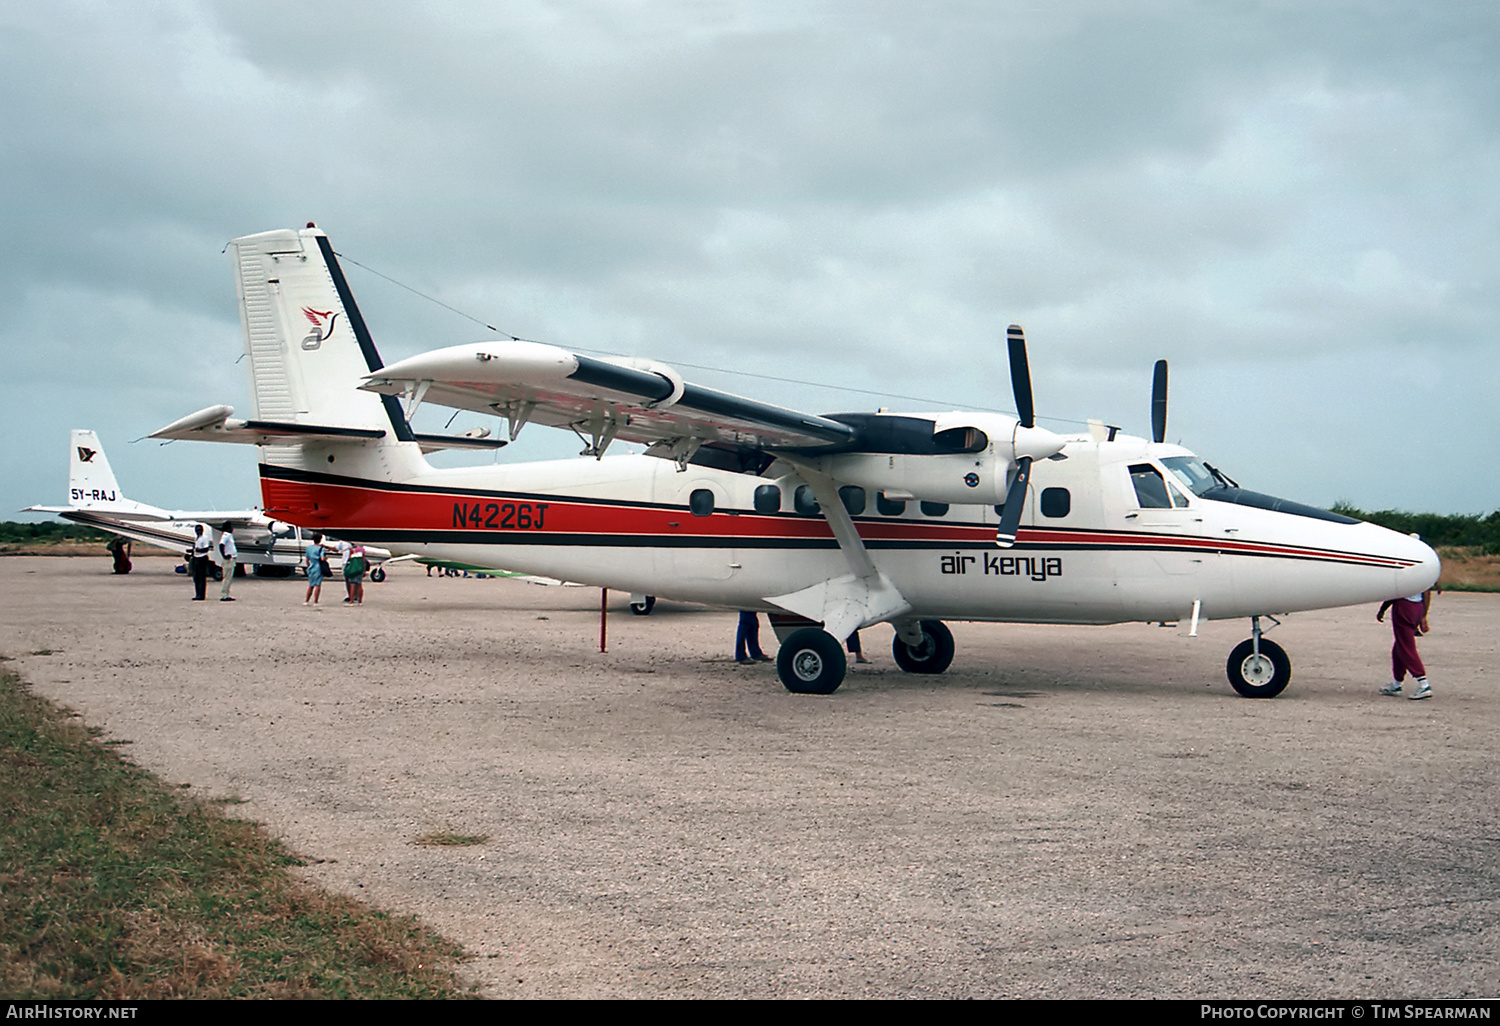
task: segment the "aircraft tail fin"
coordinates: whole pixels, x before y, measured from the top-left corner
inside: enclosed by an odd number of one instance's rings
[[[410,442],[414,439],[398,399],[359,391],[364,376],[383,365],[326,234],[311,226],[300,231],[280,230],[243,237],[231,242],[251,384],[255,420],[314,428],[328,427],[381,433],[381,439]],[[286,465],[300,462],[291,450],[301,450],[303,444],[266,447],[265,462]]]
[[[125,498],[118,484],[107,457],[94,430],[73,429],[70,439],[69,474],[69,507],[85,509],[105,509],[117,512],[147,512],[156,509]]]
[[[273,517],[317,523],[325,514],[309,487],[328,478],[402,481],[429,472],[423,449],[499,447],[503,442],[462,437],[415,435],[398,396],[362,390],[366,376],[384,366],[327,235],[312,225],[302,230],[278,230],[240,237],[230,242],[251,388],[252,416],[239,420],[229,406],[210,406],[153,433],[151,437],[247,443],[259,446],[263,507]]]

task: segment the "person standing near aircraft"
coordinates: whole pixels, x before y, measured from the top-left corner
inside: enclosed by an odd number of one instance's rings
[[[1392,650],[1392,681],[1379,690],[1382,695],[1394,696],[1402,694],[1404,680],[1408,672],[1412,674],[1414,691],[1408,696],[1412,701],[1431,697],[1432,691],[1416,646],[1416,636],[1429,632],[1428,615],[1431,603],[1432,588],[1417,595],[1384,601],[1377,613],[1377,622],[1383,622],[1387,609],[1391,609],[1394,638]]]
[[[313,543],[305,550],[308,584],[304,605],[318,604],[321,594],[321,587],[325,576],[327,551],[323,544],[323,535],[316,532],[313,536]]]
[[[855,663],[867,664],[872,661],[865,657],[863,653],[858,630],[856,630],[846,638],[846,646],[847,652],[855,656]]]
[[[769,661],[770,657],[766,656],[760,646],[758,636],[759,631],[758,614],[752,611],[741,611],[739,615],[735,651],[735,662],[742,664]]]
[[[118,575],[130,573],[132,569],[131,554],[131,539],[116,535],[106,547],[113,557],[113,573]]]
[[[356,542],[350,548],[344,559],[343,571],[348,597],[344,600],[346,604],[362,604],[364,590],[363,580],[367,565],[364,547]]]
[[[191,568],[195,594],[193,601],[205,601],[207,575],[212,545],[211,537],[207,533],[202,523],[195,525],[195,536],[191,552]]]
[[[236,558],[238,553],[233,534],[233,524],[227,521],[222,524],[220,541],[218,546],[222,563],[223,574],[220,601],[234,601],[230,593]]]

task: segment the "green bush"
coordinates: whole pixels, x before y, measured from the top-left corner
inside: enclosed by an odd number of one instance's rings
[[[106,542],[113,536],[109,533],[95,528],[63,521],[45,521],[36,523],[0,522],[0,544],[5,544],[65,541]]]
[[[1404,533],[1416,533],[1429,545],[1476,548],[1488,555],[1500,555],[1500,509],[1487,515],[1447,515],[1389,510],[1366,512],[1341,502],[1335,505],[1334,511]]]

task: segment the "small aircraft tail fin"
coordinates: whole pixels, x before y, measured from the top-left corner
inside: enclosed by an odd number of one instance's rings
[[[114,511],[141,511],[154,509],[124,498],[95,431],[75,428],[71,431],[69,465],[69,506],[74,508],[95,509],[108,509]]]

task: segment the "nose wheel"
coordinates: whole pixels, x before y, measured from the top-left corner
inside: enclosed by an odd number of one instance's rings
[[[1272,698],[1281,693],[1289,683],[1291,676],[1291,663],[1285,651],[1277,644],[1263,638],[1259,638],[1257,651],[1256,638],[1244,640],[1231,653],[1225,666],[1229,682],[1236,692],[1247,698]]]

